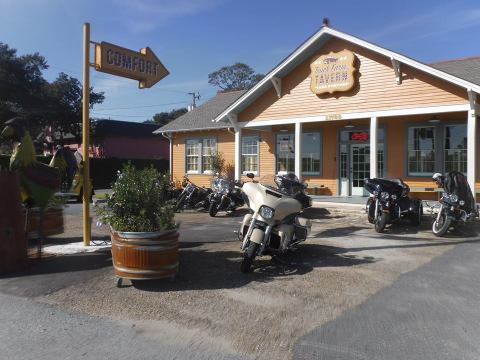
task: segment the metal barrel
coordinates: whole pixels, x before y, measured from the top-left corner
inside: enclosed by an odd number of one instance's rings
[[[178,271],[178,244],[179,234],[177,230],[172,231],[154,232],[111,232],[112,248],[112,257],[115,274],[118,277],[133,280],[157,279],[174,276]]]
[[[45,236],[49,236],[61,234],[64,232],[64,216],[62,208],[48,208],[44,210],[42,229]],[[28,211],[28,228],[27,232],[28,236],[28,239],[36,239],[39,237],[40,215],[40,210],[37,208],[33,208]]]

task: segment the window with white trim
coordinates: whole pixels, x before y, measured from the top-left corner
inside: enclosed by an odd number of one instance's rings
[[[185,162],[186,166],[186,172],[190,174],[212,173],[212,156],[216,154],[216,138],[204,138],[202,139],[186,139],[186,149],[185,154],[186,158]]]
[[[294,134],[277,134],[276,160],[276,166],[278,174],[284,174],[295,171],[295,151]]]
[[[259,136],[243,136],[242,139],[241,168],[243,174],[250,173],[257,175],[259,174]]]
[[[413,176],[431,176],[435,171],[436,160],[435,151],[436,150],[435,143],[435,126],[424,126],[422,127],[408,127],[408,175]]]
[[[445,126],[444,157],[444,172],[458,171],[467,174],[467,124],[457,124],[455,125],[449,125]]]
[[[320,175],[321,171],[321,136],[320,132],[306,132],[302,134],[303,139],[302,146],[302,173],[305,175]]]

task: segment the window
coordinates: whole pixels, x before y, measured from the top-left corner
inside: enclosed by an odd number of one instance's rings
[[[258,136],[244,136],[242,138],[242,142],[241,165],[242,173],[253,173],[258,176],[259,154],[259,140]]]
[[[216,140],[213,138],[206,138],[204,139],[188,139],[186,142],[186,172],[191,174],[208,173],[212,173],[212,156],[216,154]]]
[[[460,124],[458,125],[453,125],[445,126],[444,160],[445,164],[445,172],[458,171],[466,174],[467,170],[467,128],[466,124]]]
[[[321,171],[321,136],[319,132],[312,132],[310,133],[303,133],[302,154],[302,173],[308,175],[320,175]]]
[[[198,141],[199,140],[187,140],[186,147],[186,169],[187,173],[198,173],[199,171],[199,159],[200,147]]]
[[[210,174],[213,170],[212,161],[212,156],[216,154],[216,140],[212,138],[206,138],[208,139],[203,139],[202,146],[202,162],[203,172],[210,172]]]
[[[276,161],[277,173],[281,174],[285,174],[289,172],[295,172],[295,161],[294,159],[295,155],[294,134],[278,134],[277,137],[276,157]]]
[[[408,175],[413,176],[429,176],[435,172],[435,127],[431,126],[424,127],[408,127]]]

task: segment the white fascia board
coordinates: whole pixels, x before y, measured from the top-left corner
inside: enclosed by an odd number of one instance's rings
[[[284,68],[294,60],[298,56],[320,37],[321,35],[325,33],[325,27],[324,27],[316,33],[295,51],[288,56],[283,62],[271,71],[259,82],[253,87],[245,93],[214,119],[214,121],[218,122],[229,113],[233,110],[247,98],[267,82],[271,82],[271,79],[276,76],[277,73]]]
[[[279,65],[269,73],[258,83],[233,103],[213,120],[217,122],[233,110],[263,85],[271,80],[280,71],[288,65],[323,35],[328,34],[352,43],[383,55],[389,58],[418,69],[433,76],[443,79],[446,81],[467,89],[471,89],[480,95],[480,86],[464,80],[402,55],[347,34],[327,27],[323,27],[295,51],[291,54]]]
[[[242,127],[248,128],[253,127],[266,126],[281,125],[294,124],[298,122],[303,123],[347,120],[364,119],[375,117],[379,118],[388,117],[413,115],[432,114],[456,112],[469,111],[470,109],[470,104],[461,104],[457,105],[438,106],[418,108],[412,108],[392,110],[383,110],[370,112],[348,113],[341,113],[341,119],[335,120],[328,119],[327,115],[312,116],[282,119],[276,119],[241,122],[237,123]]]
[[[169,133],[182,132],[200,131],[205,130],[219,130],[231,128],[234,126],[228,126],[220,127],[216,126],[218,127],[210,127],[196,128],[172,130],[165,130],[161,132],[157,133],[158,134],[162,133],[161,134],[165,133],[167,134]]]

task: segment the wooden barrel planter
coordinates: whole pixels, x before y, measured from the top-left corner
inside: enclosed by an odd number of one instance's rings
[[[0,265],[0,273],[5,273],[13,271],[26,264],[27,260],[27,243],[25,237],[25,219],[21,201],[19,176],[16,172],[0,171]]]
[[[179,234],[177,230],[170,231],[150,232],[111,232],[112,248],[111,247],[113,264],[118,287],[121,283],[121,279],[138,280],[145,280],[166,278],[168,277],[173,278],[178,271],[178,244]]]
[[[49,236],[61,234],[64,232],[64,217],[63,208],[48,208],[44,210],[43,227],[43,232],[44,236]],[[28,228],[27,233],[29,239],[37,239],[39,236],[40,212],[40,209],[36,208],[33,208],[28,211]]]

